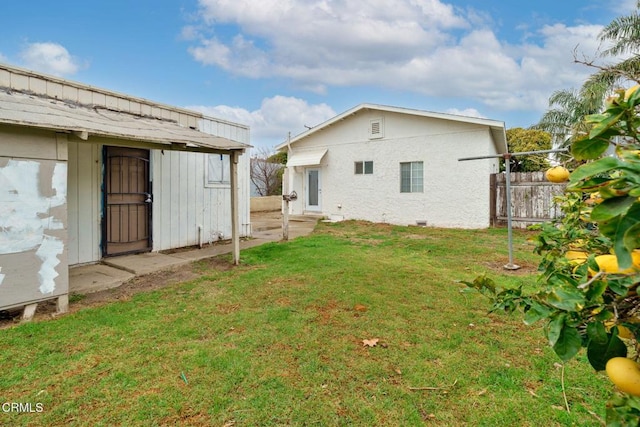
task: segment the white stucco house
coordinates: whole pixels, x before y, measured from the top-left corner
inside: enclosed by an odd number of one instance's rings
[[[287,194],[296,191],[298,199],[289,203],[290,214],[314,214],[336,219],[357,219],[403,225],[424,225],[438,227],[473,228],[487,228],[490,224],[490,174],[499,172],[498,158],[459,162],[459,158],[502,154],[507,152],[505,125],[500,121],[363,103],[279,145],[276,149],[289,153],[283,193]]]
[[[65,312],[68,299],[69,267],[99,262],[106,257],[139,252],[158,251],[206,243],[221,239],[232,239],[235,261],[239,256],[239,237],[250,235],[249,158],[244,153],[249,147],[249,127],[205,116],[200,113],[102,89],[6,65],[0,64],[0,310],[29,305],[48,299],[58,298],[59,310]]]

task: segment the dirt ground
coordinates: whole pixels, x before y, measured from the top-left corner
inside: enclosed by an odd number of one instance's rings
[[[215,257],[193,263],[177,266],[169,269],[135,277],[118,287],[84,295],[80,297],[70,296],[69,309],[68,314],[77,312],[86,308],[95,307],[117,301],[126,301],[136,294],[156,290],[178,283],[195,279],[201,275],[201,271],[215,269],[224,271],[235,267],[232,264],[224,260]],[[56,313],[56,299],[38,304],[33,321],[41,321],[65,315]],[[21,323],[22,309],[0,311],[0,330]]]

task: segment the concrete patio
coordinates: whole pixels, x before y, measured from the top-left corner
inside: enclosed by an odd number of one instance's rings
[[[116,287],[137,276],[159,271],[180,265],[232,252],[232,246],[230,242],[222,242],[200,248],[180,250],[169,253],[152,252],[116,257],[106,258],[100,264],[96,264],[74,267],[69,270],[69,286],[70,294],[86,294]],[[269,242],[281,241],[283,234],[283,221],[281,212],[259,212],[251,214],[252,228],[252,238],[240,241],[241,251],[256,246]],[[293,216],[289,218],[289,239],[310,234],[317,224],[319,217]]]

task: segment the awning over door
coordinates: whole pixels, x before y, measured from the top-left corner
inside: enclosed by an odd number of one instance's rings
[[[301,166],[312,166],[321,164],[322,159],[328,150],[326,149],[321,150],[309,151],[301,152],[297,152],[291,155],[288,159],[286,167]]]

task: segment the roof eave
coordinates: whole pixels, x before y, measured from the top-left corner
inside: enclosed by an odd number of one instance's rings
[[[280,151],[286,148],[300,140],[305,138],[312,134],[332,125],[362,110],[369,109],[405,114],[410,114],[423,117],[433,118],[456,121],[486,126],[490,127],[497,150],[503,150],[507,153],[505,123],[500,121],[489,119],[441,113],[375,104],[364,103],[356,106],[286,141],[276,146],[276,151]]]

